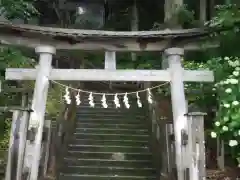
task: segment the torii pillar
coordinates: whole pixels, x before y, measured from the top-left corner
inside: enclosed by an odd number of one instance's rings
[[[175,141],[175,153],[177,170],[177,174],[178,180],[185,180],[189,176],[188,172],[190,163],[190,161],[187,155],[189,151],[188,145],[184,140],[188,133],[187,117],[185,116],[187,112],[187,106],[184,89],[184,70],[181,63],[182,58],[184,54],[184,50],[181,48],[170,48],[165,50],[165,57],[167,58],[168,68],[171,78],[171,96],[173,116],[174,129]]]
[[[35,87],[33,96],[32,105],[31,107],[33,111],[30,116],[29,127],[29,129],[35,128],[36,132],[35,137],[33,144],[32,160],[31,161],[30,178],[32,180],[37,180],[38,178],[39,167],[41,155],[41,148],[42,136],[44,125],[44,120],[46,105],[48,90],[49,86],[49,82],[48,78],[50,74],[52,65],[52,57],[56,52],[55,48],[54,48],[50,46],[40,46],[35,49],[35,52],[39,54],[39,64],[37,68],[37,75],[35,83]]]

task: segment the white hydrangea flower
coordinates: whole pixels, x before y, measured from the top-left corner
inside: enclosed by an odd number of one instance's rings
[[[229,118],[227,117],[225,117],[223,118],[224,122],[230,121],[229,120]]]
[[[212,138],[216,138],[217,136],[216,132],[211,132],[211,136]]]
[[[223,80],[223,84],[229,84],[230,82],[230,80],[228,79],[224,81]]]
[[[212,88],[213,91],[216,91],[216,88]]]
[[[229,146],[233,147],[238,145],[238,142],[235,140],[230,140],[229,142]]]
[[[239,66],[240,64],[238,60],[237,59],[234,63],[235,66]]]
[[[238,130],[238,134],[240,137],[240,130]]]
[[[230,66],[234,67],[234,62],[229,60],[228,63]]]
[[[238,80],[236,79],[229,79],[229,82],[232,84],[238,84]]]
[[[224,131],[228,131],[228,127],[227,126],[223,126],[222,129]]]
[[[226,108],[229,108],[230,106],[230,104],[224,104],[225,109]]]
[[[231,93],[232,91],[232,89],[230,88],[228,88],[224,91],[227,93]]]
[[[228,63],[231,67],[236,67],[240,65],[239,61],[238,60],[234,61],[234,62],[229,60]]]
[[[238,101],[234,101],[231,103],[235,106],[239,105],[239,102]]]
[[[229,61],[231,59],[228,57],[224,57],[224,60]]]
[[[240,67],[236,67],[235,69],[236,71],[240,71]]]
[[[234,71],[233,74],[235,76],[239,76],[239,72],[238,71]]]
[[[215,126],[218,126],[216,127],[220,126],[220,122],[218,121],[216,121],[215,124]]]

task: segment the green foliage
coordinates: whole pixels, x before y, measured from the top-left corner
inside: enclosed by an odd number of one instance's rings
[[[62,96],[63,94],[62,89],[63,91],[62,87],[58,86],[52,86],[54,87],[50,88],[48,95],[48,99],[46,108],[46,112],[49,116],[54,117],[52,116],[56,117],[60,116],[59,115],[63,110],[63,103],[62,98],[63,100]]]
[[[30,67],[34,64],[33,60],[29,58],[24,56],[20,51],[14,48],[4,47],[0,47],[0,80],[2,81],[3,87],[2,91],[0,94],[0,106],[13,105],[19,105],[21,100],[21,96],[18,94],[9,93],[6,89],[8,89],[12,87],[16,87],[18,85],[14,82],[8,81],[3,80],[5,79],[4,74],[6,68],[11,67]],[[9,136],[10,124],[9,118],[11,117],[11,114],[7,113],[2,113],[0,116],[0,120],[1,124],[0,124],[2,128],[0,132],[0,148],[6,148],[8,145]],[[25,82],[20,84],[22,87],[31,86],[31,82]]]
[[[0,46],[0,80],[2,81],[3,87],[2,91],[0,95],[0,106],[12,105],[16,105],[20,104],[21,96],[18,94],[12,94],[4,90],[9,88],[17,86],[16,82],[6,81],[4,79],[5,69],[9,67],[30,67],[34,64],[33,60],[23,55],[20,51],[15,48]],[[27,19],[31,16],[37,13],[35,9],[29,1],[23,0],[2,0],[0,5],[1,7],[1,15],[5,15],[6,18],[12,19],[16,17],[18,18]],[[2,128],[0,134],[0,148],[6,148],[8,145],[10,125],[9,122],[9,118],[12,116],[8,113],[2,113],[0,116],[1,126]],[[24,83],[20,83],[22,87],[31,85],[31,83]]]
[[[38,15],[38,12],[34,6],[34,2],[37,0],[1,0],[0,4],[1,10],[0,15],[6,15],[4,16],[8,19],[20,18],[19,19],[27,20],[33,17],[34,16]]]
[[[215,29],[220,29],[222,30],[218,33],[213,33],[211,38],[210,41],[216,40],[220,42],[220,47],[217,52],[218,55],[223,56],[240,56],[240,52],[238,48],[238,45],[240,41],[240,30],[239,32],[240,24],[240,10],[237,6],[232,4],[227,4],[229,5],[220,5],[216,7],[216,16],[212,18],[209,22],[205,24],[214,30]]]
[[[178,21],[179,24],[184,25],[186,24],[189,25],[193,24],[194,20],[194,12],[189,10],[187,6],[188,5],[182,5],[184,6],[180,6],[176,12],[176,15],[175,16],[177,17]]]
[[[30,67],[34,65],[34,60],[27,57],[22,54],[18,49],[10,47],[6,47],[2,46],[1,48],[0,46],[0,66],[1,70],[2,70],[8,67]]]
[[[11,67],[30,67],[34,64],[33,60],[25,56],[18,50],[14,48],[1,46],[0,49],[0,79],[4,85],[2,91],[0,95],[0,106],[13,105],[20,105],[21,96],[18,94],[11,94],[4,89],[8,89],[12,87],[16,87],[19,85],[15,82],[9,81],[4,81],[4,73],[6,68]],[[1,0],[0,5],[0,15],[6,18],[11,20],[16,18],[24,20],[27,20],[32,17],[39,14],[38,13],[34,6],[34,0]],[[1,125],[0,138],[0,148],[6,149],[8,145],[9,136],[10,124],[9,118],[11,118],[11,114],[7,113],[2,113],[0,116]],[[21,86],[31,86],[31,82],[26,83],[21,83]]]
[[[216,16],[212,18],[213,19],[206,24],[213,29],[221,29],[221,32],[212,34],[212,38],[209,40],[216,40],[220,42],[220,46],[217,50],[218,58],[215,58],[210,61],[209,62],[214,70],[215,74],[216,82],[214,89],[216,92],[218,105],[215,124],[214,129],[211,134],[212,137],[220,136],[220,137],[228,142],[228,145],[232,147],[231,151],[234,156],[239,159],[240,157],[240,148],[239,144],[240,138],[240,107],[239,103],[240,99],[239,93],[240,87],[239,79],[240,67],[240,58],[239,48],[240,36],[239,30],[240,26],[240,10],[238,6],[230,3],[225,5],[220,5],[216,7]]]
[[[216,15],[207,23],[209,26],[210,27],[216,28],[231,27],[237,27],[237,26],[240,21],[240,11],[238,6],[234,4],[228,4],[226,5],[220,5],[216,6]]]
[[[0,142],[0,149],[3,150],[1,149],[6,149],[8,147],[9,137],[10,132],[11,120],[9,119],[4,120],[6,121],[1,121],[4,122],[4,131],[0,132],[1,137]]]
[[[16,83],[9,81],[5,81],[4,73],[6,68],[10,67],[14,68],[21,67],[32,67],[35,65],[35,61],[32,59],[23,55],[19,50],[15,48],[5,47],[1,46],[3,47],[0,47],[0,79],[2,82],[5,88],[10,88],[8,87],[12,85],[16,86]],[[23,82],[21,83],[22,87],[26,86],[30,86],[31,88],[32,83],[28,82]],[[4,98],[1,95],[7,96],[7,97],[9,96],[8,92],[5,92],[3,88],[3,92],[1,93],[0,97]],[[6,103],[5,101],[4,103]],[[2,104],[1,102],[0,104]]]

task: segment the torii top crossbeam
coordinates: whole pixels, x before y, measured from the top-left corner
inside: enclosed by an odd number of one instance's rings
[[[130,31],[124,32],[93,30],[88,30],[70,29],[47,27],[29,25],[21,24],[13,24],[9,22],[0,22],[0,42],[3,44],[8,44],[19,45],[34,48],[40,45],[51,45],[57,49],[72,49],[93,50],[116,51],[161,51],[167,48],[175,46],[183,48],[187,50],[196,49],[201,48],[194,43],[198,39],[209,35],[209,31],[205,29],[196,28],[192,29],[172,30],[168,29],[156,31]]]

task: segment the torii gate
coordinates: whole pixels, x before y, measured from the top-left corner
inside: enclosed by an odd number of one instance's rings
[[[185,180],[184,176],[184,172],[187,167],[191,170],[191,159],[183,159],[189,155],[190,148],[182,145],[182,132],[188,132],[187,119],[185,115],[188,112],[184,90],[184,82],[212,82],[214,79],[213,72],[206,70],[184,70],[181,63],[182,57],[184,54],[184,50],[182,45],[172,48],[162,48],[165,49],[164,54],[166,58],[168,66],[167,70],[116,70],[116,62],[115,51],[120,51],[125,50],[129,51],[133,50],[137,51],[146,50],[154,51],[158,48],[152,45],[159,43],[163,46],[158,40],[161,33],[169,36],[169,32],[128,32],[119,32],[121,33],[102,31],[84,31],[85,33],[83,38],[86,44],[88,49],[95,50],[105,50],[105,69],[101,70],[97,69],[54,69],[51,67],[52,61],[52,57],[56,52],[55,47],[58,47],[56,39],[49,41],[45,38],[43,40],[36,36],[37,34],[36,29],[44,31],[50,30],[47,28],[40,27],[30,28],[27,25],[24,32],[29,31],[35,35],[30,37],[17,36],[18,41],[13,41],[14,39],[13,34],[8,34],[4,36],[1,32],[1,28],[11,28],[16,30],[17,25],[0,25],[0,38],[1,38],[9,43],[22,44],[32,47],[36,47],[35,50],[39,55],[39,64],[36,69],[10,68],[6,69],[6,80],[35,80],[35,87],[33,96],[32,107],[33,111],[30,116],[30,125],[37,127],[37,131],[34,144],[35,148],[30,175],[31,180],[38,180],[39,161],[41,153],[42,131],[43,131],[45,110],[49,85],[49,80],[68,81],[141,81],[145,82],[150,81],[162,81],[164,82],[169,81],[171,86],[171,93],[173,116],[176,153],[176,162],[177,166],[178,180]],[[149,41],[146,48],[138,48],[139,43],[136,39],[136,37],[143,37],[147,34],[154,35],[155,41]],[[114,37],[106,42],[103,35],[97,42],[86,38],[86,32],[94,34],[98,38],[102,34]],[[56,31],[67,32],[72,31],[76,34],[78,30],[68,30],[51,28],[51,32]],[[84,49],[84,42],[80,42],[72,45],[73,46]],[[125,44],[121,46],[116,44],[116,40],[118,40]],[[206,34],[197,33],[196,28],[194,31],[197,37],[198,36]],[[180,35],[184,34],[186,38],[188,33],[180,32]],[[171,32],[175,38],[177,33],[178,32]],[[89,44],[94,44],[94,47],[89,46]],[[24,25],[20,26],[23,30]],[[60,46],[63,47],[63,42]],[[123,36],[126,36],[124,40]]]

